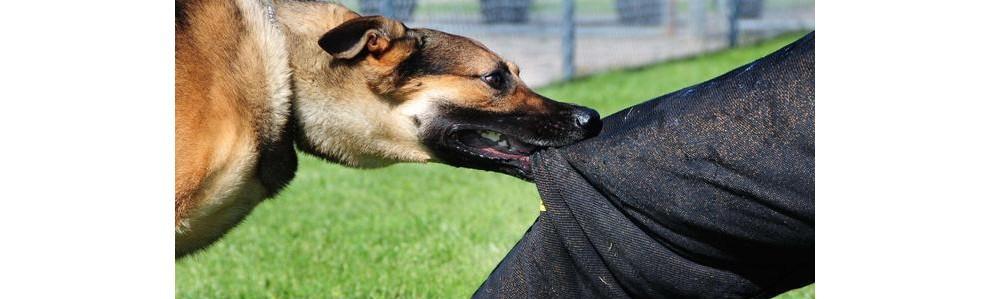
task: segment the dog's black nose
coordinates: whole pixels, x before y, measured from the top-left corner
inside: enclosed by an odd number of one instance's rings
[[[589,137],[596,136],[601,129],[602,125],[599,114],[595,110],[582,107],[577,107],[573,114],[574,121],[576,126],[584,130],[585,137]]]

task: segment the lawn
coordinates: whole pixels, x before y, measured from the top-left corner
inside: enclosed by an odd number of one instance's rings
[[[203,252],[176,262],[176,290],[178,298],[464,298],[469,297],[538,215],[539,197],[533,185],[508,176],[441,165],[398,165],[376,170],[355,170],[325,163],[315,158],[301,154],[299,171],[294,181],[278,196],[263,203],[240,225],[219,242]],[[760,44],[632,70],[615,71],[541,88],[541,93],[552,98],[583,104],[597,109],[605,115],[634,104],[711,78],[767,54],[800,37],[795,34]],[[814,285],[782,295],[780,298],[814,298]]]

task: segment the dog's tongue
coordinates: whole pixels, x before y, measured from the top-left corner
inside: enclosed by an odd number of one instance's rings
[[[502,149],[494,147],[486,147],[478,149],[493,156],[503,158],[516,158],[523,157],[525,156],[518,155],[511,153],[506,152],[504,149]]]

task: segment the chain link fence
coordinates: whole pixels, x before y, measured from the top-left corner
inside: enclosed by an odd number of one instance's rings
[[[411,27],[427,27],[477,39],[505,58],[518,64],[522,70],[522,77],[530,86],[539,86],[573,77],[611,69],[639,66],[671,59],[690,56],[773,37],[782,33],[814,29],[814,0],[344,0],[339,2],[363,14],[379,14],[401,19]]]

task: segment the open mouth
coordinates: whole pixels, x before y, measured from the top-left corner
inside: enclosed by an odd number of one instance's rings
[[[455,143],[455,148],[467,154],[499,164],[504,164],[500,166],[511,166],[522,172],[517,174],[527,177],[530,175],[531,167],[530,155],[543,148],[543,147],[523,141],[520,138],[503,133],[484,129],[466,129],[456,131],[452,134],[452,138]]]
[[[548,148],[569,145],[597,134],[601,124],[598,115],[592,110],[576,106],[557,103],[561,107],[548,112],[537,113],[517,112],[496,113],[455,106],[445,106],[437,109],[443,113],[430,119],[422,126],[420,140],[431,152],[431,159],[451,166],[498,172],[529,181],[533,180],[535,170],[534,166],[539,152]]]

